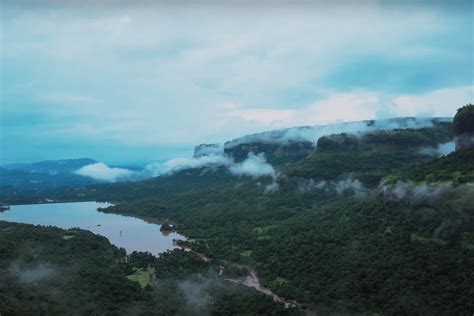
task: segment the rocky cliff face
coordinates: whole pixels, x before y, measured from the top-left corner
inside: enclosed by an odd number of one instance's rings
[[[224,151],[226,155],[232,157],[236,162],[240,162],[246,159],[249,153],[257,154],[264,153],[268,162],[272,164],[279,165],[300,160],[302,159],[314,151],[314,146],[311,142],[301,141],[299,142],[290,142],[283,144],[275,143],[253,142],[240,144],[232,147],[226,147]]]
[[[213,155],[219,155],[223,153],[223,150],[220,144],[201,144],[196,146],[195,145],[193,157],[195,158],[199,158],[204,156]]]
[[[455,145],[456,151],[462,150],[465,149],[474,148],[474,133],[466,133],[459,135],[455,136],[454,141],[455,139]]]
[[[474,148],[474,104],[468,104],[458,109],[453,121],[454,138],[456,149],[456,151],[467,149]]]

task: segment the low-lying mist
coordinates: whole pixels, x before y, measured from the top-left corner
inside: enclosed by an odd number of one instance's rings
[[[343,196],[347,194],[353,194],[357,196],[361,196],[368,192],[369,189],[364,186],[360,180],[354,179],[351,175],[343,179],[331,181],[322,180],[318,181],[313,179],[303,180],[299,180],[296,188],[298,192],[303,193],[307,193],[316,192],[319,190],[323,190],[326,192],[334,191],[339,196]]]
[[[169,175],[183,170],[207,167],[224,167],[232,174],[239,176],[249,176],[253,177],[268,176],[275,178],[277,174],[273,166],[268,163],[263,153],[256,154],[250,153],[244,161],[238,163],[234,161],[233,157],[224,154],[224,148],[231,148],[240,144],[256,142],[286,144],[291,141],[303,141],[310,142],[315,145],[319,138],[326,135],[344,133],[358,135],[379,130],[390,130],[404,128],[422,128],[431,127],[438,122],[449,122],[453,119],[447,118],[399,118],[382,120],[351,122],[319,126],[296,127],[249,135],[227,142],[222,146],[218,144],[212,144],[196,146],[194,157],[179,157],[163,162],[156,162],[148,164],[141,170],[131,170],[123,168],[111,167],[101,162],[91,164],[78,169],[73,173],[92,178],[99,181],[108,182],[136,181],[164,175]],[[434,147],[425,147],[420,149],[420,153],[437,157],[448,154],[454,150],[454,142],[447,142]],[[339,193],[345,191],[347,186],[359,193],[363,188],[357,183],[344,182],[339,185],[333,184]],[[278,189],[276,182],[266,191],[273,192]]]
[[[271,143],[286,144],[290,142],[301,141],[307,141],[316,144],[319,138],[327,135],[344,133],[357,135],[382,130],[407,129],[416,129],[433,127],[435,123],[442,122],[451,122],[452,118],[434,118],[411,117],[405,118],[386,119],[365,121],[348,122],[316,126],[305,126],[282,129],[249,135],[226,142],[224,148],[231,148],[244,143],[260,142],[267,143]]]
[[[134,171],[126,169],[110,167],[103,163],[97,163],[85,166],[74,172],[79,175],[90,177],[99,181],[108,182],[136,181],[164,175],[170,175],[183,170],[207,167],[224,167],[232,174],[238,176],[249,176],[254,177],[267,176],[276,177],[275,169],[267,162],[264,153],[256,154],[249,153],[248,158],[238,164],[232,158],[225,155],[217,155],[213,154],[206,156],[187,158],[182,157],[169,160],[163,163],[158,162],[149,164],[139,171]]]

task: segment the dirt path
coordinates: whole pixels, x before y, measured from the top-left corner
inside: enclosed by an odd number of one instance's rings
[[[301,311],[307,315],[314,315],[317,314],[304,308],[298,303],[296,301],[287,299],[276,294],[270,289],[263,286],[261,283],[255,270],[249,266],[240,264],[227,262],[227,264],[237,267],[246,269],[249,273],[246,277],[234,278],[225,277],[224,272],[225,269],[223,265],[219,267],[219,276],[226,281],[242,285],[247,287],[256,289],[259,292],[268,296],[272,297],[274,301],[284,304],[285,308],[296,308]],[[194,254],[203,261],[208,263],[212,261],[212,258],[209,257],[202,253],[197,252],[186,246],[178,246],[181,248]]]
[[[261,293],[266,295],[272,297],[274,301],[284,304],[286,308],[297,308],[303,311],[303,307],[295,301],[286,299],[276,294],[270,289],[263,286],[260,281],[255,270],[247,266],[238,265],[245,268],[250,272],[247,276],[239,278],[224,278],[224,280],[235,283],[243,285],[247,287],[250,287],[255,289]],[[223,271],[224,267],[222,267],[218,275],[223,276]]]
[[[209,263],[213,260],[211,258],[202,253],[197,252],[191,249],[190,247],[182,245],[178,245],[176,240],[173,240],[173,245],[186,251],[192,253],[198,257],[198,258],[207,263]]]

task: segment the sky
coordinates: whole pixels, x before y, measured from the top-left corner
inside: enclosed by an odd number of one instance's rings
[[[139,1],[47,1],[1,0],[0,28],[0,163],[86,157],[113,163],[163,160],[182,155],[190,155],[194,146],[201,143],[223,142],[250,133],[286,127],[404,116],[453,116],[458,107],[473,102],[474,86],[474,10],[472,1],[319,1],[303,2],[263,1],[256,5],[249,1]]]

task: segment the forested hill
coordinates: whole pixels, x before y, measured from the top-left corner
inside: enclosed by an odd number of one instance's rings
[[[346,134],[338,134],[320,138],[317,148],[302,160],[284,168],[276,177],[229,177],[224,181],[168,193],[158,198],[148,195],[111,207],[105,211],[173,219],[179,230],[189,238],[188,246],[219,261],[236,262],[254,267],[266,286],[281,296],[298,301],[306,308],[324,313],[443,314],[468,314],[474,312],[474,306],[471,299],[474,276],[474,192],[470,176],[474,152],[468,150],[444,155],[441,145],[453,140],[449,125],[441,128],[405,129],[367,133],[358,137]],[[178,175],[194,183],[204,177],[197,171]],[[164,186],[177,175],[149,181]],[[218,174],[222,176],[226,171],[221,169]]]
[[[266,153],[267,162],[276,161],[273,173],[262,176],[234,175],[231,166],[202,166],[143,181],[58,190],[38,197],[59,200],[113,200],[117,205],[101,211],[172,220],[177,230],[188,238],[184,245],[211,258],[214,266],[239,264],[255,270],[264,285],[281,297],[298,302],[301,310],[315,311],[321,314],[473,314],[472,287],[474,276],[474,189],[472,180],[474,152],[468,149],[448,154],[452,149],[452,123],[438,122],[423,128],[399,128],[369,131],[361,134],[345,133],[328,134],[320,139],[307,155],[297,158],[279,154],[286,152],[262,142],[257,146],[234,146],[258,156],[260,149]],[[242,292],[232,292],[230,300],[220,295],[219,304],[230,302],[219,310],[243,311],[235,307],[238,301],[250,308],[255,307],[255,296],[251,295],[242,301]],[[189,259],[178,254],[170,257],[165,269],[167,276],[179,275],[180,271],[189,269]],[[136,303],[146,309],[154,304],[169,308],[157,301],[145,302],[136,297]],[[124,282],[124,270],[119,270],[113,280]],[[266,301],[267,307],[278,313],[282,307]],[[151,257],[137,255],[153,261],[153,265],[164,268]],[[9,253],[15,249],[14,242],[7,245]]]
[[[217,144],[203,144],[196,147],[193,159],[219,158],[237,164],[242,164],[251,155],[263,155],[263,162],[274,168],[279,180],[298,181],[302,179],[311,180],[341,180],[351,177],[358,178],[365,186],[376,186],[383,177],[401,168],[425,162],[447,153],[447,149],[454,148],[451,119],[436,118],[428,119],[401,118],[388,120],[355,122],[323,126],[293,128],[250,135],[227,142],[222,148]],[[235,175],[230,172],[228,166],[208,164],[204,165],[198,161],[197,167],[177,171],[144,181],[110,184],[91,185],[93,179],[69,174],[73,182],[79,177],[82,183],[64,185],[44,186],[25,177],[26,185],[5,186],[0,194],[0,201],[7,204],[30,203],[39,202],[45,199],[59,201],[102,199],[113,201],[133,200],[151,197],[159,197],[180,192],[225,184],[233,185],[254,180],[246,174]],[[336,131],[346,131],[345,133],[331,134]],[[249,166],[257,170],[263,166]]]

